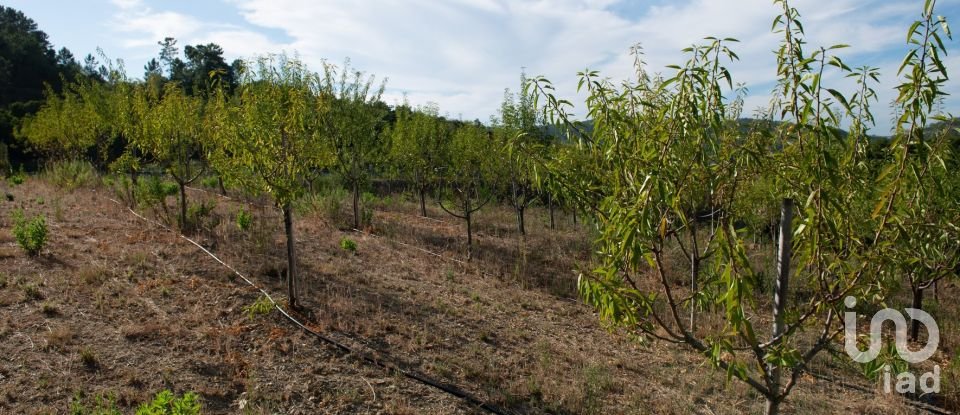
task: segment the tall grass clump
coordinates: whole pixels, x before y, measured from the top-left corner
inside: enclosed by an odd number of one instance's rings
[[[73,190],[82,187],[90,187],[97,183],[98,175],[95,169],[89,162],[80,160],[65,160],[51,163],[43,171],[42,176],[46,181],[62,189],[69,190]]]

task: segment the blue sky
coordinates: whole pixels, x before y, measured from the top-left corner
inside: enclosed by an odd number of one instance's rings
[[[771,0],[645,0],[322,0],[93,0],[87,1],[7,0],[3,3],[23,11],[37,22],[57,47],[66,46],[79,58],[101,47],[109,57],[124,59],[129,74],[139,76],[146,61],[158,53],[156,42],[166,36],[176,37],[181,45],[212,42],[222,45],[229,59],[271,52],[297,53],[317,70],[322,58],[338,64],[349,56],[354,67],[389,79],[386,101],[393,105],[406,95],[413,104],[436,102],[449,116],[486,121],[497,111],[505,88],[518,89],[521,66],[531,75],[545,75],[556,83],[560,94],[576,101],[576,72],[588,67],[618,80],[632,73],[629,46],[641,41],[650,71],[667,73],[666,65],[682,60],[681,49],[707,36],[734,37],[742,41],[733,47],[742,59],[730,65],[735,82],[744,82],[750,91],[746,105],[746,115],[767,103],[775,74],[774,50],[779,39],[769,29],[777,10]],[[853,47],[839,52],[849,66],[871,65],[881,69],[880,101],[874,105],[878,135],[889,131],[896,68],[906,50],[905,35],[909,24],[918,17],[923,0],[793,0],[792,5],[799,9],[811,46],[847,43]],[[943,110],[960,115],[960,82],[951,81]],[[960,16],[960,0],[938,0],[938,13],[955,22]],[[955,40],[948,43],[947,69],[960,81],[960,61]],[[852,84],[838,76],[827,76],[834,88],[850,92]]]

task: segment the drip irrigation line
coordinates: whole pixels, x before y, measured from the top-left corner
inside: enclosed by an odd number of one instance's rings
[[[351,227],[350,231],[386,240],[393,243],[404,246],[441,259],[459,264],[465,268],[469,268],[469,263],[465,261],[455,258],[415,245],[403,242],[384,236]],[[242,203],[246,203],[253,206],[267,206],[242,201],[228,196],[198,188],[188,186],[185,188],[206,193],[230,200],[240,201]],[[420,219],[425,219],[441,223],[450,226],[456,226],[458,225],[437,219],[421,216],[415,216]],[[556,298],[567,302],[580,303],[577,299],[554,295],[550,295]],[[482,277],[491,278],[497,278],[497,276],[478,270],[474,271]],[[390,212],[412,217],[414,215],[405,214],[401,212]],[[153,222],[161,226],[161,223]]]
[[[354,353],[351,348],[333,339],[328,338],[304,325],[290,315],[275,302],[269,294],[231,266],[221,260],[201,245],[178,232],[179,236],[193,244],[240,277],[248,284],[260,291],[289,321],[321,340],[348,354],[355,354],[365,361],[390,371],[398,372],[409,378],[441,390],[452,395],[468,401],[489,412],[501,415],[506,414],[502,409],[494,405],[483,402],[455,386],[443,384],[413,372],[409,372],[389,363],[367,355]],[[354,228],[350,228],[352,232],[386,240],[395,244],[401,245],[444,260],[457,263],[468,268],[468,262],[441,254],[415,245],[406,243],[384,236]],[[846,388],[865,393],[873,393],[870,389],[857,385],[845,382],[841,379],[813,372],[807,371],[812,377]],[[953,413],[939,407],[908,397],[906,404],[916,409],[939,415],[952,415]],[[186,188],[214,195],[223,198],[254,206],[266,207],[266,206],[197,188],[186,186]],[[162,224],[144,217],[127,207],[130,212],[140,218],[168,230],[172,229]],[[416,216],[416,218],[433,221],[449,226],[458,225],[442,220],[424,216]],[[580,301],[566,297],[554,296],[559,299],[576,303]],[[476,272],[484,277],[495,277],[478,269]],[[117,204],[123,206],[120,202],[113,199],[107,198]],[[399,212],[389,212],[410,216],[415,216]],[[711,217],[715,211],[702,217]]]
[[[232,197],[222,194],[191,186],[184,186],[185,189],[187,189],[204,193],[216,196],[224,199],[233,201],[253,207],[266,208],[275,208],[275,206],[273,205],[258,203],[248,200],[237,198]]]
[[[354,228],[350,228],[350,231],[374,237],[384,239],[393,243],[411,248],[421,252],[441,259],[459,264],[465,268],[469,268],[469,263],[460,259],[450,257],[419,246],[399,241],[395,239]],[[229,200],[233,200],[253,206],[266,206],[238,200],[225,195],[194,187],[187,186],[186,188],[209,194]],[[459,225],[445,221],[424,216],[416,216],[416,218],[429,220],[441,223],[447,226],[459,226]],[[555,295],[551,296],[564,301],[575,303],[580,303],[576,299]],[[497,278],[497,276],[481,271],[477,268],[476,273],[483,277],[490,278]],[[407,216],[415,216],[399,212],[387,212]]]
[[[358,229],[352,227],[351,231],[365,235],[386,240],[393,243],[408,247],[441,259],[457,263],[461,265],[465,268],[468,268],[470,263],[459,259],[450,257],[415,245],[405,243],[385,236],[379,235]],[[553,294],[547,294],[559,300],[575,303],[580,303],[578,300]],[[478,269],[474,271],[482,277],[491,278],[498,278],[497,276],[487,273],[486,273]]]
[[[842,388],[850,389],[867,394],[876,393],[873,389],[868,388],[858,385],[843,381],[844,380],[810,371],[804,371],[808,374],[817,379],[824,381]],[[945,409],[929,404],[907,395],[900,395],[905,397],[904,403],[916,409],[939,415],[951,415],[954,413]]]
[[[307,326],[285,310],[265,289],[259,286],[243,274],[197,242],[177,231],[178,236],[195,246],[210,257],[242,279],[245,283],[259,291],[285,319],[310,335],[346,354],[353,355],[363,361],[391,372],[399,374],[407,378],[436,389],[465,401],[478,408],[497,415],[506,415],[510,413],[498,406],[484,401],[457,386],[436,380],[418,372],[402,368],[396,363],[390,360],[389,356],[379,357],[360,352],[341,342],[325,335]],[[159,222],[146,218],[117,200],[107,197],[107,199],[121,207],[125,208],[132,214],[138,218],[168,231],[173,231],[171,228]],[[386,353],[376,351],[376,353],[386,355]]]
[[[449,261],[457,263],[466,267],[468,264],[467,262],[459,259],[450,257],[418,246],[399,241],[369,232],[355,228],[351,228],[350,231],[357,233],[370,236],[376,238],[384,239],[393,243],[405,246],[436,257]],[[482,276],[488,276],[492,277],[493,276],[482,271],[477,272]]]

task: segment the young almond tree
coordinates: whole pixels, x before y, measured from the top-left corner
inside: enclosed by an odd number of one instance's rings
[[[330,107],[323,118],[325,135],[330,140],[337,162],[334,166],[352,191],[352,205],[354,216],[354,228],[360,229],[360,192],[376,165],[385,155],[389,148],[386,135],[382,134],[388,109],[381,99],[385,86],[385,81],[378,86],[374,85],[375,79],[372,75],[366,78],[362,72],[351,69],[348,61],[342,69],[330,64],[324,66],[325,75],[322,84],[322,94]]]
[[[462,124],[454,132],[446,152],[447,156],[445,166],[441,168],[440,176],[441,188],[447,191],[451,201],[451,207],[447,206],[442,194],[438,193],[438,204],[447,213],[465,221],[467,234],[467,258],[472,260],[473,254],[473,215],[491,200],[492,196],[489,188],[490,180],[493,174],[489,151],[492,139],[486,128],[478,124]]]
[[[935,112],[936,103],[945,96],[944,85],[948,79],[948,73],[941,56],[946,55],[942,37],[951,38],[951,33],[945,19],[934,15],[935,0],[929,0],[924,4],[923,20],[916,22],[908,33],[908,43],[913,46],[898,71],[903,81],[897,88],[899,93],[895,105],[898,116],[888,155],[894,162],[883,172],[895,178],[886,187],[887,205],[877,205],[877,213],[883,212],[885,220],[899,224],[891,230],[890,239],[898,243],[891,244],[887,258],[898,259],[889,266],[906,282],[911,294],[911,308],[923,310],[924,291],[945,278],[956,278],[960,272],[960,230],[960,200],[955,159],[957,155],[951,147],[950,128],[935,130],[929,129],[929,117],[944,122],[949,120],[946,116]],[[920,322],[913,319],[909,336],[914,342],[919,339]]]
[[[544,152],[544,133],[538,112],[532,104],[534,99],[526,91],[522,91],[517,99],[508,89],[504,94],[504,98],[499,113],[499,118],[494,120],[494,131],[503,154],[502,157],[505,179],[503,184],[506,189],[507,199],[516,212],[518,232],[522,235],[526,234],[525,219],[525,211],[539,196],[534,182],[531,152]],[[519,152],[511,150],[517,146],[524,147],[526,151]],[[521,84],[526,83],[526,76],[521,74]]]
[[[303,195],[305,176],[332,163],[320,133],[323,114],[328,104],[320,95],[319,78],[301,62],[283,55],[269,55],[246,65],[247,71],[243,74],[235,97],[230,97],[222,90],[211,105],[210,128],[217,147],[211,153],[211,165],[233,182],[250,191],[261,191],[271,195],[277,207],[282,209],[287,249],[287,285],[289,306],[296,308],[299,304],[292,203]]]
[[[17,135],[26,141],[35,149],[47,157],[53,159],[74,159],[87,153],[95,144],[89,131],[90,120],[89,113],[79,95],[67,89],[61,95],[47,89],[45,102],[35,114],[25,117],[17,131]]]
[[[182,230],[187,227],[187,203],[186,188],[203,174],[204,170],[201,158],[205,155],[203,139],[205,114],[205,103],[199,98],[189,96],[175,83],[167,83],[160,91],[140,84],[133,92],[133,110],[135,123],[126,128],[127,134],[136,148],[159,165],[179,186],[179,224]]]
[[[553,96],[550,82],[539,77],[529,85],[545,103],[550,119],[568,126],[583,155],[578,165],[545,165],[558,179],[564,192],[590,213],[601,234],[596,244],[601,264],[594,272],[580,274],[579,289],[584,300],[598,309],[601,319],[642,336],[683,345],[703,354],[711,364],[751,386],[766,399],[766,413],[775,414],[817,354],[835,342],[844,329],[842,318],[847,296],[859,297],[861,305],[878,306],[890,295],[890,281],[917,253],[908,253],[906,241],[924,239],[918,211],[902,208],[912,200],[919,206],[922,199],[903,195],[913,191],[906,177],[922,170],[908,168],[916,155],[919,136],[914,128],[890,144],[896,156],[878,176],[864,162],[868,127],[872,118],[869,108],[874,71],[853,71],[832,53],[843,46],[806,50],[798,12],[784,0],[774,1],[784,12],[774,20],[774,28],[784,39],[777,53],[778,86],[770,112],[778,122],[768,129],[744,130],[732,121],[739,109],[725,98],[734,84],[723,63],[737,56],[725,46],[733,40],[707,38],[706,44],[685,49],[690,59],[662,82],[648,81],[639,69],[637,78],[617,86],[589,71],[581,74],[581,84],[587,91],[587,117],[595,122],[592,131],[575,128],[567,112],[568,103]],[[746,235],[736,229],[738,199],[750,181],[762,177],[774,177],[768,197],[782,202],[775,288],[772,301],[761,296],[759,267],[748,258]],[[910,28],[911,43],[919,46],[908,54],[906,66],[913,69],[913,95],[922,100],[937,96],[943,65],[931,50],[944,51],[932,32],[939,23],[933,16],[933,1],[926,2],[923,19]],[[700,269],[693,268],[693,283],[685,285],[672,261],[682,261],[699,243]],[[695,202],[707,194],[711,195],[705,206],[717,212],[713,231],[692,231],[699,216]],[[831,70],[856,80],[856,92],[846,95],[822,83]],[[923,118],[930,108],[926,103],[903,105],[908,118]],[[686,305],[715,324],[697,324],[681,312]],[[942,268],[955,264],[955,251],[933,257]],[[843,115],[853,119],[851,134],[842,134],[839,126]],[[790,289],[803,290],[803,297],[791,295]],[[937,146],[925,150],[943,156]],[[932,238],[938,245],[950,236]],[[774,328],[765,336],[760,326]]]
[[[419,198],[421,216],[427,217],[426,204],[426,193],[437,181],[437,171],[443,156],[441,152],[443,145],[449,134],[446,124],[439,116],[439,108],[434,104],[429,104],[413,110],[401,106],[397,111],[397,120],[392,132],[390,155],[401,176],[412,183]]]

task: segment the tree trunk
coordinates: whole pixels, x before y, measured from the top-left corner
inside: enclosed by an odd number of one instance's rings
[[[911,307],[918,310],[922,310],[923,293],[923,289],[919,287],[915,287],[911,290],[913,291],[912,303]],[[918,341],[920,326],[921,325],[920,320],[912,319],[911,324],[910,339],[915,342]]]
[[[518,226],[518,230],[521,235],[525,235],[524,212],[526,208],[519,204],[517,205],[521,207],[516,207]]]
[[[696,295],[698,291],[698,278],[700,267],[699,247],[697,241],[697,223],[696,218],[690,223],[691,229],[690,259],[691,269],[691,292],[690,315],[690,331],[694,333],[696,326],[696,321],[695,317],[696,307]]]
[[[360,223],[359,200],[359,183],[355,182],[353,184],[353,203],[354,225],[354,229],[360,229]]]
[[[218,184],[219,190],[221,195],[226,196],[226,192],[224,184],[222,177],[218,174],[217,177]],[[312,181],[311,183],[311,188],[312,186]]]
[[[186,193],[185,190],[185,183],[178,181],[180,196],[180,217],[179,215],[180,223],[180,228],[182,233],[186,229],[187,225],[186,219],[187,217]]]
[[[131,182],[129,190],[129,207],[132,208],[136,205],[136,192],[138,185],[138,174],[134,168],[130,168],[129,173]]]
[[[425,190],[426,190],[424,186],[419,187],[419,194],[420,206],[421,216],[423,217],[427,217],[427,214],[425,206]]]
[[[695,310],[696,302],[696,295],[698,291],[698,279],[699,267],[700,267],[698,255],[695,251],[691,251],[690,255],[691,267],[691,292],[690,315],[690,331],[694,332],[696,328]]]
[[[779,408],[781,401],[780,399],[772,399],[768,397],[766,400],[766,404],[765,415],[777,415],[779,412]]]
[[[297,296],[296,289],[297,268],[296,264],[295,247],[294,230],[293,226],[291,205],[288,201],[282,208],[284,217],[284,225],[286,237],[288,268],[287,277],[287,287],[288,291],[289,305],[293,310],[299,307]]]
[[[573,210],[572,215],[573,219],[573,223],[576,227],[578,219],[577,218],[577,214],[576,210]]]
[[[548,194],[548,201],[550,220],[550,229],[553,230],[555,229],[555,209],[553,201],[552,194]]]
[[[466,223],[467,227],[467,234],[468,238],[467,243],[467,259],[469,262],[472,258],[473,249],[472,244],[472,222],[471,218],[472,214],[468,211],[465,216]]]
[[[781,219],[779,229],[779,240],[777,260],[777,280],[775,289],[773,317],[774,322],[773,333],[774,338],[781,335],[784,330],[784,314],[789,280],[791,251],[793,199],[783,199],[781,207]],[[770,396],[767,397],[766,415],[774,415],[778,413],[780,401],[780,387],[781,367],[771,363],[768,367],[770,378],[768,383]]]

